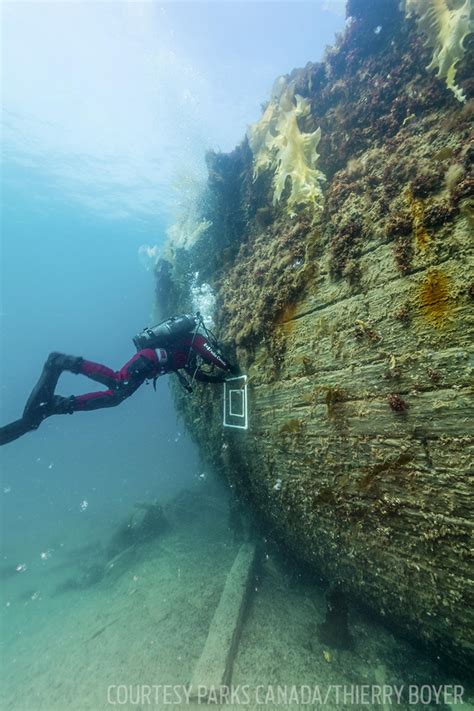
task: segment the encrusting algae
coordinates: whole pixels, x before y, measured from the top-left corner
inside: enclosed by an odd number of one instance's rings
[[[450,311],[451,290],[448,276],[440,269],[434,269],[428,273],[420,288],[419,295],[420,306],[423,317],[431,323],[437,328],[441,328],[446,324],[446,320]]]

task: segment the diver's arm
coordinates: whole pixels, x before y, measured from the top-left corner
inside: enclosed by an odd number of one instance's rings
[[[223,370],[231,372],[231,366],[223,357],[202,334],[196,334],[193,336],[188,338],[184,343],[187,345],[207,363],[215,366]]]
[[[227,377],[225,373],[213,374],[207,374],[199,370],[198,369],[195,373],[191,373],[187,371],[197,381],[208,383],[220,383],[225,381]]]

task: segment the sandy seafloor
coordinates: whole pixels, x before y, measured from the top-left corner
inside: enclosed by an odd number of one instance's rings
[[[172,525],[168,532],[123,556],[98,583],[70,590],[66,581],[84,579],[84,571],[103,558],[103,547],[114,531],[91,527],[85,535],[64,537],[52,556],[23,572],[4,576],[2,583],[2,638],[1,647],[2,687],[2,711],[45,711],[165,708],[185,708],[173,693],[174,706],[127,703],[120,705],[109,704],[106,691],[110,685],[187,685],[204,646],[210,624],[239,545],[228,525],[227,503],[212,490],[204,494],[202,487],[186,497],[184,509],[169,509]],[[356,647],[350,652],[330,650],[317,639],[316,625],[324,619],[326,606],[323,589],[311,580],[303,580],[290,565],[267,551],[256,580],[234,665],[232,683],[236,687],[250,686],[248,693],[237,694],[243,708],[283,708],[266,696],[267,706],[256,703],[255,687],[318,686],[324,694],[329,685],[376,684],[452,684],[458,681],[438,667],[436,663],[357,610],[351,610],[350,621]],[[334,693],[325,709],[350,707],[334,703]],[[317,708],[321,705],[294,705],[290,708]],[[365,705],[353,704],[350,709],[369,708]]]

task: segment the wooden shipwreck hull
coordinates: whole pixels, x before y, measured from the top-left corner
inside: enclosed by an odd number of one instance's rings
[[[472,581],[473,573],[472,463],[473,459],[472,338],[473,275],[472,246],[473,198],[469,136],[473,113],[472,101],[460,101],[428,67],[433,52],[413,18],[406,18],[396,1],[361,2],[348,3],[354,21],[323,62],[293,72],[284,82],[309,103],[296,120],[302,134],[321,130],[318,166],[323,197],[319,204],[291,204],[291,176],[279,200],[275,202],[272,166],[255,171],[255,155],[246,139],[231,155],[209,154],[209,183],[201,217],[213,223],[189,249],[175,249],[157,265],[159,304],[164,313],[191,308],[191,278],[210,284],[216,296],[216,330],[249,375],[251,429],[247,432],[222,431],[222,391],[198,385],[192,398],[177,391],[178,404],[204,455],[227,478],[239,497],[252,504],[292,550],[327,579],[340,581],[346,590],[396,627],[466,667],[473,661]],[[467,38],[465,55],[457,66],[457,81],[468,96],[472,88],[472,45]]]

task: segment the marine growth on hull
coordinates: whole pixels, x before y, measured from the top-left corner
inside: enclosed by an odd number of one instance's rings
[[[472,609],[467,602],[472,566],[472,346],[474,182],[472,178],[473,54],[471,3],[454,0],[349,0],[347,29],[322,60],[278,78],[262,115],[232,153],[207,155],[208,181],[196,217],[197,238],[174,244],[156,266],[158,307],[165,313],[192,309],[199,288],[211,295],[216,333],[248,376],[250,427],[245,433],[223,428],[221,392],[200,388],[193,400],[176,390],[178,405],[209,463],[293,556],[389,625],[466,671],[473,662]],[[344,619],[343,611],[329,617],[320,634],[331,636],[332,619]]]

